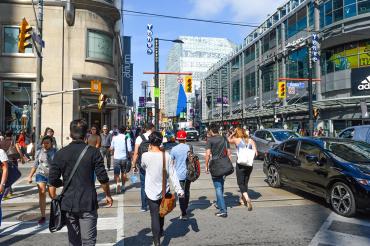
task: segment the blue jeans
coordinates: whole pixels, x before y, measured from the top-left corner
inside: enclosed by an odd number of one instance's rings
[[[141,209],[147,210],[148,205],[146,196],[145,191],[145,170],[141,168],[139,168],[140,176],[141,192],[141,200],[142,206],[141,204]]]
[[[226,203],[225,202],[223,194],[224,192],[224,177],[212,177],[212,180],[215,188],[217,201],[217,205],[220,210],[221,213],[227,213]]]

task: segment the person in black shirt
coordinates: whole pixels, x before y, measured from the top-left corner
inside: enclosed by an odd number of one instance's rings
[[[66,214],[69,242],[70,245],[95,245],[97,234],[97,215],[98,203],[94,180],[94,173],[101,184],[106,196],[106,201],[109,207],[113,204],[109,189],[109,179],[105,168],[103,159],[98,148],[89,147],[82,159],[73,177],[69,186],[65,192],[61,204],[61,208]],[[84,140],[87,133],[87,123],[82,119],[71,121],[70,128],[70,135],[73,140],[69,145],[63,148],[56,153],[49,170],[50,195],[52,199],[56,197],[56,188],[62,186],[64,181],[68,179],[80,154],[86,146]],[[62,175],[63,181],[61,179]]]

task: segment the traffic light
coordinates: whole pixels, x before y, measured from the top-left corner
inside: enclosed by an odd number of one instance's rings
[[[313,108],[313,116],[315,120],[318,119],[320,112],[319,108]]]
[[[185,92],[188,93],[192,93],[192,76],[186,76],[185,79]]]
[[[285,97],[286,99],[286,82],[278,82],[278,98],[284,99]]]
[[[21,53],[25,53],[25,48],[31,47],[32,46],[31,43],[27,42],[25,42],[31,38],[30,30],[31,32],[32,28],[33,27],[30,27],[26,19],[24,17],[19,27],[18,46],[18,52]]]
[[[107,98],[104,94],[100,94],[98,100],[98,109],[101,110],[103,109],[106,103]]]

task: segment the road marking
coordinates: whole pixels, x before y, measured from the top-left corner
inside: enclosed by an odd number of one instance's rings
[[[340,231],[333,230],[333,225],[343,222],[353,226],[362,226],[363,228],[368,227],[370,230],[370,222],[368,221],[358,219],[354,218],[349,218],[343,217],[332,212],[328,217],[314,237],[308,246],[330,245],[343,246],[347,245],[356,246],[370,245],[370,232],[365,236],[361,236],[355,235],[348,231]]]
[[[50,233],[48,226],[48,223],[44,223],[46,224],[42,226],[39,226],[37,222],[22,222],[18,221],[16,222],[2,222],[2,229],[0,234],[1,236],[14,235],[20,235],[39,234]],[[118,218],[113,218],[108,217],[104,218],[98,218],[97,229],[98,230],[113,230],[117,229],[118,231],[118,226],[116,223],[112,223],[112,221],[114,221]],[[58,233],[67,232],[67,227],[65,226],[59,231],[55,233]]]
[[[117,228],[116,245],[124,246],[124,203],[123,194],[122,194],[118,196],[117,215]]]

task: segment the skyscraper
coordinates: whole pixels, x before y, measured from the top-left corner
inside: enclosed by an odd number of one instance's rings
[[[208,69],[219,60],[233,51],[236,45],[227,39],[221,38],[204,37],[184,36],[177,37],[185,43],[181,44],[174,44],[169,53],[167,60],[167,71],[182,72],[193,72],[193,92],[200,87],[200,82],[205,76]],[[167,115],[174,115],[176,112],[177,99],[179,87],[178,77],[175,75],[167,75],[165,81],[165,106]],[[193,95],[188,95],[188,99]]]

